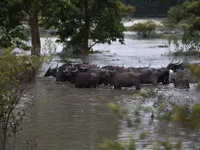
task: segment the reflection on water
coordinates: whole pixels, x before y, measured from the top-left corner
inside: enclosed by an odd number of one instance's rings
[[[26,143],[36,139],[32,142],[37,144],[36,150],[96,150],[99,143],[101,143],[103,138],[109,138],[115,140],[126,140],[128,134],[138,137],[141,132],[146,131],[150,132],[148,139],[140,142],[140,146],[144,144],[149,145],[144,149],[152,149],[152,143],[159,139],[169,138],[172,142],[181,139],[187,150],[199,142],[199,131],[194,132],[189,132],[184,128],[178,126],[174,127],[165,122],[153,121],[151,126],[149,124],[150,114],[145,113],[141,115],[142,119],[142,123],[138,129],[135,128],[129,129],[124,121],[119,121],[115,116],[111,114],[107,107],[107,103],[112,101],[117,103],[129,110],[131,112],[133,112],[135,107],[142,102],[143,104],[152,106],[154,99],[146,100],[137,99],[134,95],[135,91],[131,89],[118,90],[114,90],[110,87],[101,86],[100,88],[82,89],[77,89],[71,84],[67,82],[56,82],[54,78],[44,78],[43,74],[48,67],[45,63],[33,86],[27,94],[28,95],[35,95],[32,101],[34,105],[31,111],[27,115],[23,122],[23,130],[19,132],[16,139],[15,138],[17,150],[27,150],[28,148]],[[125,45],[114,43],[111,45],[103,44],[99,44],[94,47],[94,49],[101,50],[108,50],[110,51],[100,54],[94,54],[90,56],[91,63],[100,65],[101,66],[105,65],[136,66],[148,66],[150,63],[152,67],[166,66],[171,60],[171,58],[162,55],[168,52],[168,48],[158,48],[157,45],[167,44],[167,40],[138,40],[131,38],[126,38]],[[193,86],[189,91],[181,90],[175,90],[172,85],[166,86],[162,86],[157,88],[168,97],[180,99],[195,99],[200,96],[195,91]]]

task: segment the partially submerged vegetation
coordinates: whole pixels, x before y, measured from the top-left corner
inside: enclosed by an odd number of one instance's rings
[[[145,22],[140,22],[135,24],[130,27],[131,32],[132,31],[136,31],[139,38],[140,37],[145,38],[149,38],[152,33],[156,28],[156,24],[152,21],[147,21]]]
[[[134,116],[131,115],[130,120],[132,125],[127,127],[130,128],[138,128],[142,122],[142,118],[140,117],[144,116],[144,113],[147,114],[151,113],[151,116],[149,118],[150,122],[149,126],[151,126],[153,120],[164,121],[169,124],[172,125],[176,126],[177,124],[186,128],[192,131],[197,130],[200,125],[200,118],[199,120],[200,112],[200,104],[198,103],[188,104],[190,103],[182,104],[176,104],[171,102],[167,100],[161,95],[158,94],[152,90],[146,90],[142,92],[141,92],[134,96],[141,96],[146,99],[148,99],[152,97],[152,96],[156,98],[157,97],[159,102],[154,102],[156,103],[151,106],[145,106],[139,105],[135,106],[135,110],[133,113]],[[112,150],[116,149],[123,150],[130,149],[130,145],[134,145],[132,149],[136,149],[139,147],[145,148],[146,146],[151,147],[156,150],[163,149],[168,150],[172,150],[174,149],[179,150],[183,149],[183,145],[181,141],[181,139],[176,141],[172,141],[168,139],[162,139],[164,140],[157,139],[152,143],[149,145],[141,144],[140,141],[144,140],[145,138],[148,142],[148,139],[151,135],[152,134],[145,131],[142,132],[140,128],[141,135],[140,133],[138,136],[134,136],[130,134],[126,136],[129,139],[124,142],[120,141],[115,141],[107,139],[104,140],[102,144],[99,145],[99,149],[102,150]],[[125,116],[122,112],[125,111],[125,110],[113,103],[109,103],[109,107],[113,113],[121,119],[122,119],[131,113],[126,110]],[[152,93],[150,94],[145,94],[147,93]],[[138,144],[139,141],[139,145]]]
[[[176,57],[180,57],[185,56],[189,57],[191,56],[194,57],[192,56],[196,57],[200,57],[200,51],[195,50],[193,51],[183,51],[179,50],[181,51],[177,51],[170,53],[170,54]]]

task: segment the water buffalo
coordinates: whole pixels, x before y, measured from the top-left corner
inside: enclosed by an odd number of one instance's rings
[[[56,79],[56,81],[67,81],[69,80],[67,74],[69,72],[67,71],[71,69],[69,68],[73,66],[70,64],[64,64],[59,67],[58,68],[58,63],[57,66],[53,69],[52,70],[51,65],[45,74],[44,76],[46,77],[51,76],[55,77]]]
[[[181,70],[185,69],[185,63],[180,63],[180,61],[176,63],[173,63],[173,59],[172,62],[170,62],[166,68],[169,70],[173,70],[171,71],[176,72],[177,70]]]
[[[68,68],[72,66],[71,64],[65,64],[61,65],[57,70],[56,79],[56,81],[68,81],[69,80],[67,75],[68,69]]]
[[[118,66],[105,66],[101,68],[104,69],[111,71],[120,72],[123,73],[121,72],[126,72],[127,68]]]
[[[170,71],[166,68],[163,67],[161,68],[156,69],[158,70],[158,82],[157,80],[158,83],[162,82],[162,84],[169,84],[169,81]]]
[[[135,85],[136,90],[140,90],[141,89],[140,86],[140,74],[131,72],[125,72],[121,73],[117,72],[112,72],[111,70],[110,75],[110,84],[114,86],[114,89],[121,89],[123,87],[133,87],[131,86]]]
[[[140,83],[143,84],[150,84],[157,85],[158,82],[159,72],[158,70],[154,68],[149,68],[151,69],[141,69],[136,71],[141,74],[141,78]]]
[[[84,88],[97,87],[98,85],[99,79],[99,75],[97,73],[85,72],[79,72],[78,69],[75,70],[71,72],[71,77],[73,78],[72,82],[73,82],[76,88]]]
[[[111,70],[109,71],[114,71],[115,70],[115,66],[103,66],[102,69]]]
[[[57,65],[54,69],[50,68],[52,67],[52,65],[49,67],[44,76],[45,77],[51,76],[56,77],[57,75],[58,63]]]
[[[99,75],[99,80],[98,84],[102,84],[106,85],[110,84],[110,71],[106,69],[99,69],[96,73],[100,74]]]

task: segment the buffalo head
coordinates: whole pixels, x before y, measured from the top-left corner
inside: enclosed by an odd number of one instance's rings
[[[54,69],[50,68],[52,67],[52,64],[46,72],[44,76],[45,77],[52,76],[56,77],[57,73],[58,63],[57,65]]]
[[[173,62],[170,62],[166,68],[169,70],[173,70],[171,71],[176,72],[177,70],[181,70],[185,69],[184,63],[180,63],[180,59],[179,62],[175,63],[173,63],[174,60],[171,61]]]

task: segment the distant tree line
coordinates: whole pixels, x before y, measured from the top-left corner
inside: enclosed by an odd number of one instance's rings
[[[134,5],[136,9],[136,11],[134,13],[134,17],[167,17],[167,13],[170,7],[176,5],[176,4],[180,4],[184,2],[186,0],[121,0],[121,2],[125,4]]]

